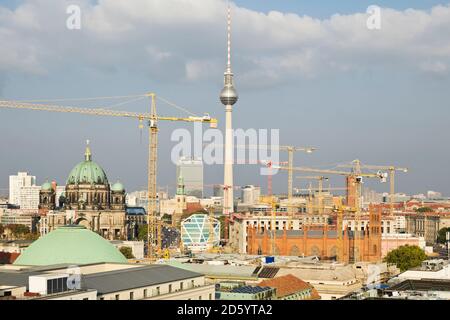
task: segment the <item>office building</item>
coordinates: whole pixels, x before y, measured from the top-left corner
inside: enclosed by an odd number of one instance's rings
[[[204,251],[219,245],[220,239],[220,222],[216,219],[212,218],[205,214],[193,214],[181,222],[181,239],[184,247],[194,252]]]
[[[31,176],[26,172],[18,172],[18,175],[11,175],[9,178],[9,204],[19,205],[23,209],[38,209],[39,203],[39,188],[36,184],[36,176]]]
[[[177,164],[177,183],[181,176],[184,181],[186,196],[194,196],[198,198],[203,198],[203,161],[199,158],[195,158],[181,157]]]

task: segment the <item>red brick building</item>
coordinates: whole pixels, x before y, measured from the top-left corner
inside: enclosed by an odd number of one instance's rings
[[[249,226],[247,230],[248,237],[247,246],[247,253],[251,254],[297,256],[308,256],[313,255],[318,256],[322,259],[328,259],[337,258],[338,261],[345,262],[359,261],[372,262],[379,262],[381,258],[381,208],[376,210],[372,208],[369,220],[369,225],[364,231],[354,232],[347,230],[339,234],[336,227],[327,225],[321,226],[304,226],[302,230],[265,230],[260,232],[258,227]]]

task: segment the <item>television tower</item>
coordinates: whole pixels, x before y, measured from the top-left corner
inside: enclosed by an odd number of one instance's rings
[[[224,196],[223,213],[227,215],[233,211],[233,203],[234,199],[233,194],[233,140],[232,117],[232,108],[238,99],[238,95],[233,85],[233,75],[231,67],[231,9],[228,3],[227,26],[227,67],[224,76],[224,87],[220,95],[220,101],[225,106],[226,118],[225,139],[224,162]]]

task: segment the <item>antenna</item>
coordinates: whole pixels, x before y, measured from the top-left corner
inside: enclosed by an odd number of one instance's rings
[[[227,13],[227,72],[230,73],[231,73],[231,7],[229,1],[227,1],[227,8],[228,6]]]

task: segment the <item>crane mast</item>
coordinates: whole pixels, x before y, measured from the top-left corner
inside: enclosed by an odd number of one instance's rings
[[[16,109],[54,112],[83,114],[86,115],[133,118],[139,120],[139,127],[143,128],[142,121],[149,120],[148,170],[148,185],[147,196],[148,200],[147,217],[147,239],[148,249],[147,254],[148,258],[153,259],[161,253],[162,235],[162,228],[157,219],[157,168],[158,130],[157,121],[173,121],[209,123],[211,128],[217,128],[217,119],[210,117],[207,113],[203,116],[176,117],[158,116],[156,108],[156,93],[148,93],[144,95],[151,98],[150,113],[141,113],[125,111],[118,111],[100,107],[89,108],[69,106],[65,106],[42,104],[29,103],[18,101],[4,100],[0,100],[0,108],[9,109]]]

